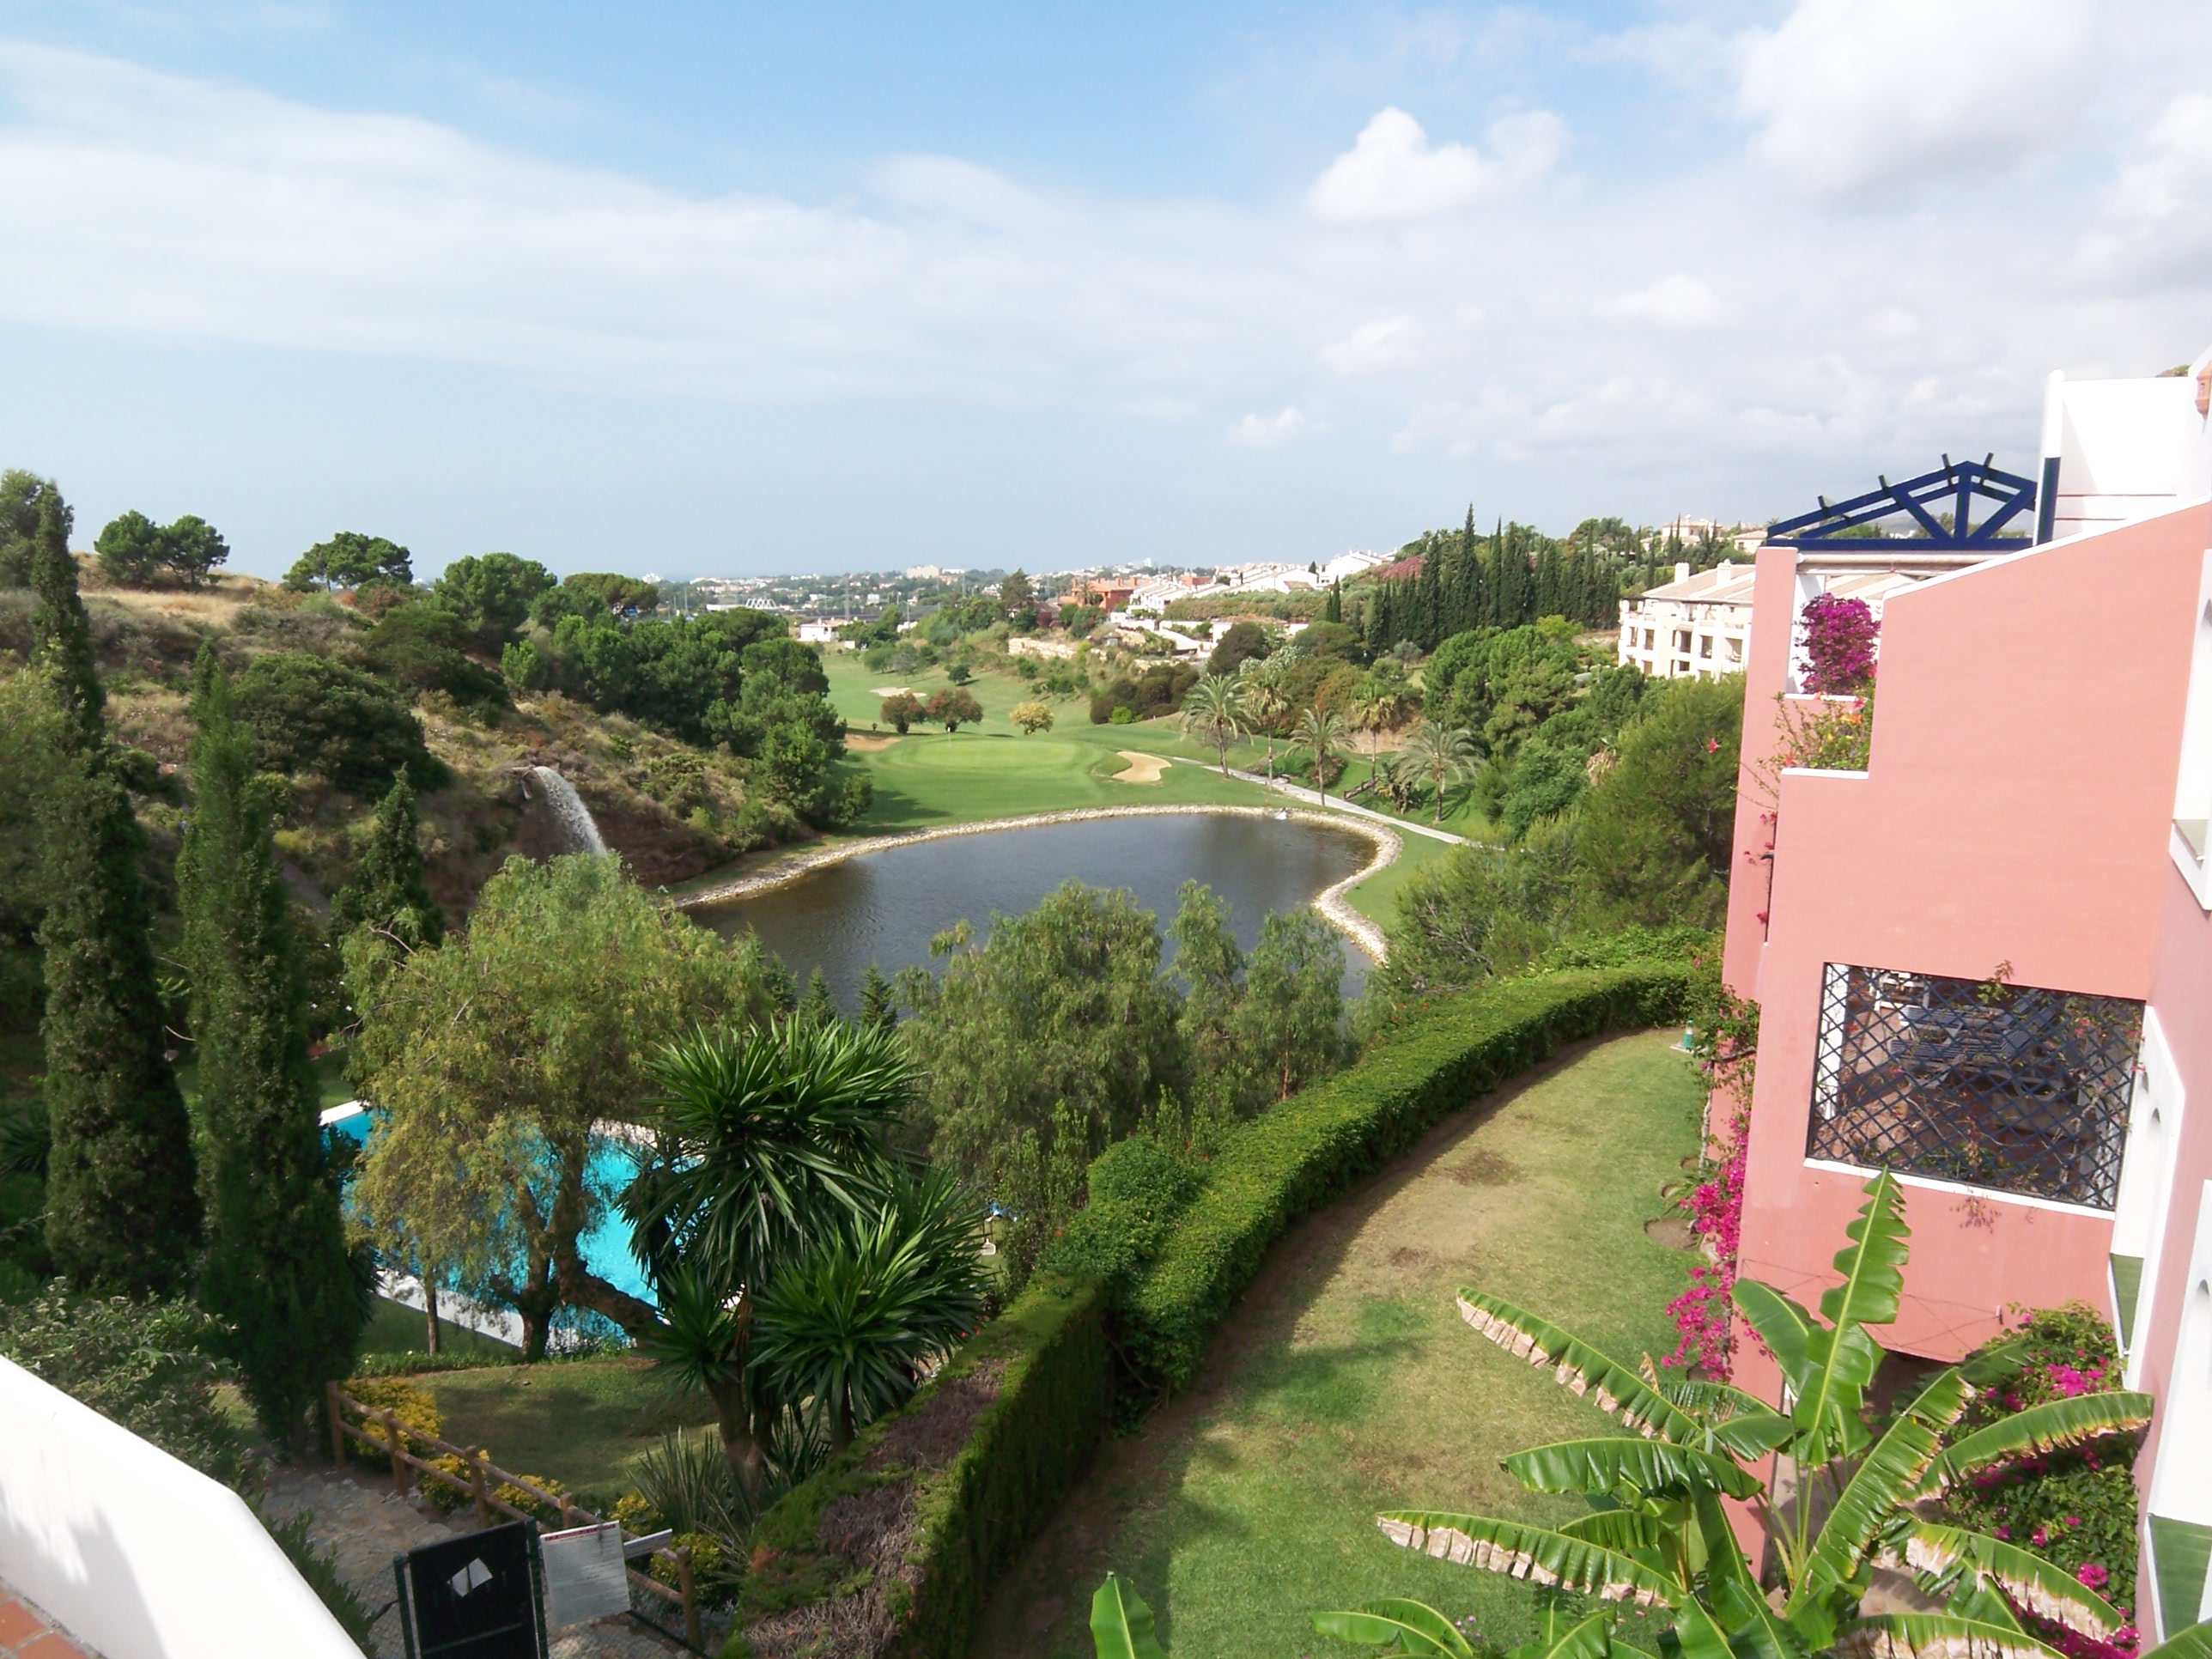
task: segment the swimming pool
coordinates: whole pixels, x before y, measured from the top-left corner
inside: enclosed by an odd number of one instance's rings
[[[587,1268],[596,1276],[629,1294],[650,1302],[656,1300],[641,1264],[630,1249],[631,1228],[609,1202],[598,1224],[580,1239],[580,1252]],[[622,1141],[610,1135],[593,1138],[586,1179],[599,1193],[610,1200],[627,1184],[635,1167],[632,1154]],[[372,1119],[370,1109],[356,1100],[330,1109],[323,1114],[324,1128],[333,1135],[343,1135],[357,1147],[366,1146]]]

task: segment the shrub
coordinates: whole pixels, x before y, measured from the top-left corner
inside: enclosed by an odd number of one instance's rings
[[[1615,1028],[1647,1026],[1680,1016],[1692,992],[1687,967],[1650,963],[1503,981],[1447,1001],[1377,1044],[1358,1066],[1325,1080],[1233,1132],[1210,1170],[1206,1183],[1121,1311],[1126,1356],[1142,1375],[1176,1388],[1188,1382],[1215,1326],[1254,1275],[1267,1249],[1295,1218],[1321,1206],[1402,1151],[1441,1118],[1571,1042]]]
[[[439,1437],[442,1431],[442,1417],[430,1392],[401,1378],[356,1376],[340,1384],[341,1390],[366,1411],[350,1406],[342,1409],[343,1421],[377,1437],[380,1444],[374,1449],[347,1436],[347,1455],[351,1461],[368,1466],[389,1468],[388,1454],[381,1448],[382,1427],[379,1410],[390,1409],[399,1427],[422,1436]],[[403,1449],[420,1452],[421,1447],[403,1442]]]
[[[422,787],[434,787],[444,782],[443,769],[427,750],[419,721],[401,698],[378,681],[324,658],[302,653],[280,652],[260,656],[235,680],[234,707],[254,734],[256,763],[265,770],[316,773],[337,789],[357,795],[380,797],[404,769]]]
[[[871,1424],[848,1449],[763,1516],[726,1656],[749,1655],[748,1633],[761,1641],[824,1629],[830,1619],[900,1633],[902,1653],[950,1658],[966,1653],[987,1589],[1080,1476],[1108,1429],[1111,1407],[1111,1366],[1095,1287],[1042,1274],[1002,1316],[981,1330],[908,1406]]]
[[[1158,1255],[1174,1225],[1201,1188],[1202,1174],[1188,1160],[1152,1136],[1139,1134],[1115,1143],[1090,1164],[1086,1177],[1088,1201],[1042,1253],[1039,1265],[1044,1271],[1099,1284],[1110,1300],[1119,1296],[1138,1272]]]
[[[374,1654],[373,1631],[375,1618],[356,1590],[339,1575],[334,1547],[313,1546],[309,1535],[313,1519],[313,1511],[302,1510],[279,1522],[260,1516],[266,1531],[351,1640],[366,1654]]]

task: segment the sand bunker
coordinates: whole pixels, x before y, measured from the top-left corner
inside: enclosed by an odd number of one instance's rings
[[[870,695],[885,697],[906,694],[911,689],[902,686],[887,686],[871,689]]]
[[[849,732],[845,736],[845,744],[849,750],[864,753],[878,751],[887,749],[899,740],[896,734],[872,735]]]
[[[1126,769],[1115,775],[1113,780],[1127,783],[1157,783],[1170,764],[1169,761],[1158,756],[1125,750],[1116,752],[1130,763]]]

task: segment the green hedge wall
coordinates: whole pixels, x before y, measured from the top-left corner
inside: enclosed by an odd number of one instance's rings
[[[754,1532],[754,1552],[724,1659],[747,1656],[746,1628],[780,1613],[854,1597],[878,1597],[900,1631],[894,1651],[919,1659],[959,1659],[967,1651],[990,1582],[1042,1526],[1086,1468],[1111,1425],[1113,1369],[1103,1330],[1102,1299],[1095,1285],[1041,1273],[1000,1317],[978,1333],[905,1408],[870,1425],[842,1455],[771,1508]],[[869,1562],[852,1540],[856,1516],[902,1508],[911,1502],[913,1531],[902,1559]],[[961,1420],[945,1411],[979,1370],[997,1376],[997,1392],[951,1446],[942,1442]]]
[[[1647,963],[1500,981],[1451,1000],[1391,1035],[1356,1064],[1236,1129],[1212,1165],[1205,1186],[1117,1310],[1125,1359],[1150,1380],[1177,1389],[1190,1382],[1213,1330],[1255,1273],[1267,1249],[1297,1218],[1320,1206],[1406,1149],[1434,1124],[1505,1079],[1547,1058],[1566,1043],[1611,1030],[1641,1028],[1680,1018],[1691,1002],[1694,971],[1686,964]]]

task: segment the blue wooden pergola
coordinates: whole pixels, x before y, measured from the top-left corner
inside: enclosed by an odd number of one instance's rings
[[[1995,552],[2002,545],[2027,542],[2020,531],[2002,534],[2014,520],[2028,514],[2027,530],[2033,528],[2039,488],[2033,480],[1995,468],[1990,456],[1979,462],[1954,462],[1946,454],[1939,469],[1894,483],[1881,475],[1878,489],[1833,504],[1821,495],[1818,509],[1770,525],[1766,544],[1835,550]],[[1920,533],[1913,536],[1871,538],[1845,533],[1901,514],[1910,515]],[[1972,515],[1978,502],[1991,504],[1981,523],[1975,524]],[[1937,514],[1948,510],[1951,520],[1948,526]]]

